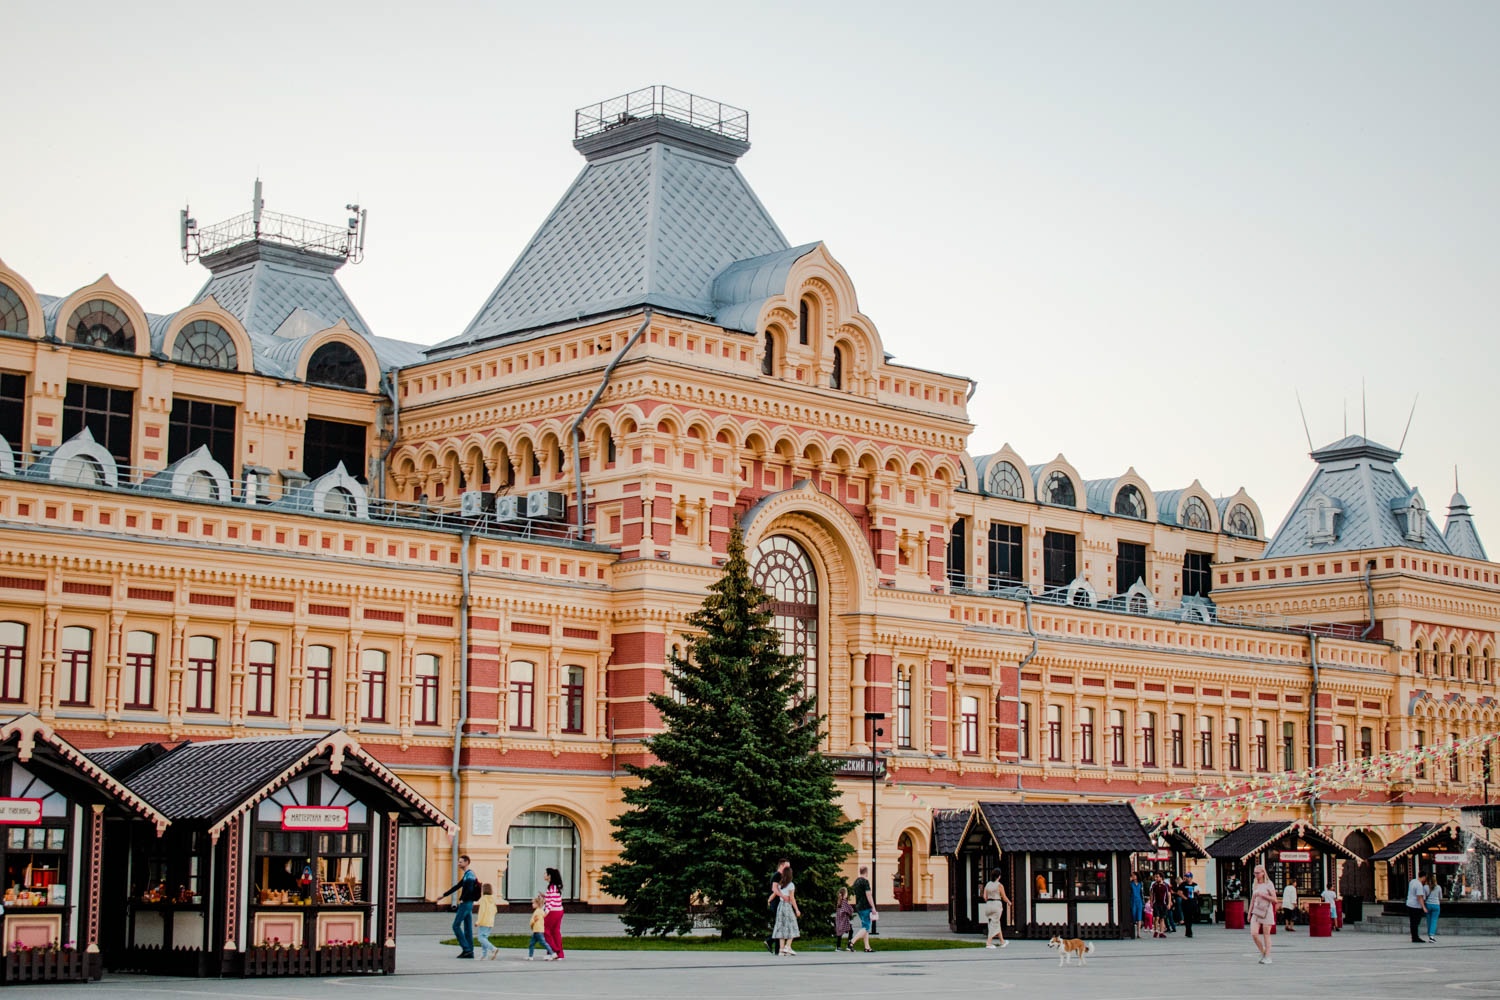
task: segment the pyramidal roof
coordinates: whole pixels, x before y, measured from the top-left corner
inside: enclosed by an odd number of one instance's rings
[[[1395,466],[1401,452],[1358,435],[1351,435],[1310,453],[1318,466],[1261,558],[1309,555],[1391,547],[1410,547],[1442,554],[1454,554],[1432,521],[1420,493],[1408,485]]]
[[[725,300],[725,283],[716,292],[715,279],[737,262],[758,259],[747,271],[761,274],[789,267],[787,240],[734,164],[749,147],[747,140],[678,120],[663,112],[640,117],[627,116],[573,142],[587,163],[461,336],[437,345],[436,351],[447,352],[545,327],[648,306],[714,320],[724,311],[733,328],[745,329],[744,302]],[[754,284],[742,266],[728,284],[733,292]]]
[[[1450,500],[1447,518],[1444,529],[1444,540],[1453,554],[1461,557],[1488,561],[1488,557],[1473,522],[1465,496],[1455,488],[1455,492]]]

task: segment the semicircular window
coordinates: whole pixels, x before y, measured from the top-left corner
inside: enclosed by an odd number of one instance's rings
[[[1024,486],[1018,470],[1014,465],[1006,461],[1000,461],[991,465],[986,472],[985,492],[993,496],[1024,499]]]
[[[1147,510],[1144,498],[1140,490],[1132,484],[1127,484],[1118,491],[1116,495],[1114,509],[1115,514],[1138,519],[1145,519]]]
[[[801,678],[804,698],[816,697],[818,682],[818,582],[816,572],[808,555],[795,540],[780,535],[767,538],[758,545],[751,557],[753,580],[768,596],[767,610],[772,614],[771,626],[781,634],[781,653],[801,658]]]
[[[129,318],[119,306],[106,300],[91,300],[76,308],[67,324],[67,342],[84,346],[111,350],[130,351],[135,350],[135,332]]]
[[[1240,503],[1233,506],[1225,520],[1225,528],[1228,533],[1241,536],[1252,537],[1256,536],[1256,523],[1253,515],[1245,504]]]
[[[1206,506],[1201,499],[1195,496],[1190,496],[1184,502],[1179,513],[1179,523],[1184,527],[1199,530],[1208,530],[1210,526],[1210,517]]]
[[[1048,476],[1043,485],[1040,496],[1041,502],[1056,505],[1068,507],[1076,507],[1076,495],[1073,483],[1066,473],[1059,471],[1054,471]]]
[[[341,341],[330,341],[317,349],[309,360],[306,381],[322,385],[352,388],[362,390],[368,385],[364,364],[357,352],[349,345]]]
[[[7,285],[0,283],[0,332],[23,336],[29,335],[29,316],[18,294]]]
[[[237,351],[232,337],[222,326],[210,320],[200,319],[185,325],[179,332],[173,344],[173,360],[177,362],[224,370],[235,370],[238,364]]]

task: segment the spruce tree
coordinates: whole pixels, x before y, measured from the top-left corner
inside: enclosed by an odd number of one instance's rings
[[[692,633],[685,656],[669,656],[674,692],[649,696],[664,721],[664,730],[645,742],[655,761],[645,766],[626,765],[639,784],[623,791],[628,810],[613,821],[622,859],[604,868],[602,888],[626,902],[622,919],[630,935],[685,933],[693,927],[695,912],[704,913],[724,937],[764,936],[768,929],[769,879],[776,861],[785,857],[793,865],[803,935],[826,935],[843,862],[852,850],[845,838],[855,828],[837,805],[832,763],[819,753],[821,718],[816,715],[815,694],[802,691],[800,657],[784,655],[761,589],[754,585],[738,525],[732,528],[726,565],[700,609],[686,619]]]

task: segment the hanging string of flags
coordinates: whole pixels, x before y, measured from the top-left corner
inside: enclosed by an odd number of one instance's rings
[[[1228,825],[1228,821],[1246,817],[1256,806],[1297,803],[1332,792],[1354,789],[1364,793],[1388,787],[1391,783],[1406,780],[1420,769],[1489,749],[1500,737],[1500,733],[1486,733],[1437,744],[1391,751],[1380,754],[1342,761],[1298,772],[1253,775],[1141,796],[1132,800],[1140,808],[1151,809],[1170,803],[1185,803],[1155,814],[1150,821],[1153,832],[1172,827],[1196,828]]]

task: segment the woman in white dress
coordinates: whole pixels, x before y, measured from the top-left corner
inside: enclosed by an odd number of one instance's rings
[[[780,941],[780,955],[794,955],[791,945],[793,940],[800,936],[798,921],[800,914],[795,898],[795,886],[789,864],[782,870],[778,884],[774,888],[774,896],[779,902],[772,936]]]

